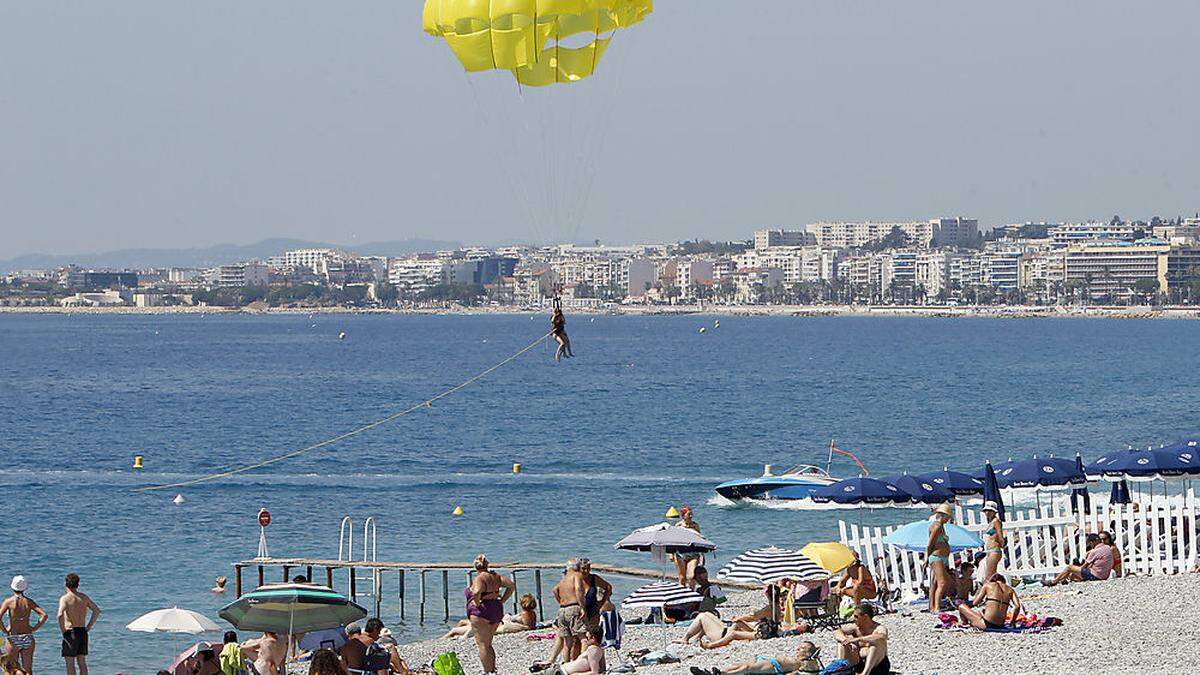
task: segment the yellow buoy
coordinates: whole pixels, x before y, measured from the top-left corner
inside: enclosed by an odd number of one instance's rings
[[[670,519],[679,518],[680,514],[674,506],[670,506],[666,512],[665,518]]]
[[[133,468],[136,469],[143,469],[143,456],[139,455],[134,457]]]
[[[460,516],[464,516],[464,512],[461,506],[456,506],[451,514],[456,517]]]
[[[514,463],[512,467],[512,473],[514,474],[518,474],[520,473],[522,469],[522,465],[519,463]]]

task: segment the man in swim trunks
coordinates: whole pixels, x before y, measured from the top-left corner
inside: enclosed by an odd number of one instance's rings
[[[782,675],[795,672],[810,673],[818,673],[820,669],[815,658],[816,648],[815,644],[810,641],[803,641],[798,645],[796,653],[792,656],[778,658],[766,657],[758,657],[753,661],[741,662],[722,668],[703,669],[698,667],[691,667],[690,671],[691,675],[730,675],[749,674]]]
[[[87,675],[88,636],[100,613],[100,608],[85,594],[78,591],[80,577],[73,572],[66,576],[64,583],[66,591],[60,598],[56,618],[63,635],[62,646],[62,655],[66,662],[66,671],[68,675]]]
[[[571,661],[579,657],[580,651],[580,639],[588,628],[583,606],[586,596],[586,586],[579,561],[571,558],[561,580],[554,588],[553,593],[560,606],[555,619],[554,624],[557,634],[553,647],[547,662],[535,664],[531,670],[542,670],[555,664],[561,652],[565,661]]]
[[[19,575],[12,578],[11,587],[13,595],[0,604],[0,630],[7,638],[20,661],[21,668],[25,673],[33,674],[33,658],[36,645],[33,635],[48,619],[47,613],[31,599],[25,596],[27,582],[23,576]],[[30,625],[30,614],[37,614],[39,618],[36,624]],[[7,615],[7,625],[4,624]]]
[[[834,636],[838,644],[837,657],[845,660],[853,666],[856,673],[863,673],[867,675],[887,675],[891,669],[887,651],[887,629],[875,621],[876,608],[869,604],[863,603],[854,608],[853,621],[837,629]]]

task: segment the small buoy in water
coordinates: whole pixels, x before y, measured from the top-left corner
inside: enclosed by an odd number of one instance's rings
[[[344,340],[346,336],[346,334],[344,331],[339,333],[338,338],[340,340]]]
[[[157,329],[155,332],[154,330],[154,335],[159,335],[159,331]]]
[[[484,338],[482,341],[482,343],[488,343],[488,339]]]
[[[464,515],[464,512],[461,506],[456,506],[452,512],[452,516],[459,517]]]
[[[670,506],[665,514],[665,518],[672,519],[679,518],[680,514],[674,506]]]
[[[133,468],[136,469],[143,469],[143,456],[139,455],[134,457]]]
[[[176,505],[182,505],[186,500],[182,494],[177,494],[172,501]]]
[[[592,318],[590,318],[590,322],[593,323],[594,323],[595,320],[594,317]]]
[[[714,328],[719,328],[721,324],[720,325],[720,320],[715,320],[714,323]]]
[[[310,328],[314,328],[314,329],[316,328],[316,324],[315,323],[311,325]]]
[[[523,466],[519,463],[514,463],[512,467],[512,472],[513,474],[517,474],[521,473],[522,467]]]
[[[699,329],[699,333],[704,334],[702,333],[706,333],[706,328],[702,327]]]

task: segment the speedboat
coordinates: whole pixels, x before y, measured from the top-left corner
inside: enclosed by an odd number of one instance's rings
[[[808,498],[813,490],[835,483],[838,479],[831,477],[827,469],[807,464],[797,465],[779,474],[774,473],[773,466],[768,464],[764,468],[763,475],[756,478],[733,480],[719,484],[715,489],[721,496],[733,501],[746,500],[796,500]]]

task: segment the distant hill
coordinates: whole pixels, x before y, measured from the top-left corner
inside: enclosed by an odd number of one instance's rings
[[[420,239],[412,239],[348,246],[286,238],[274,238],[247,245],[222,244],[201,248],[125,249],[102,253],[69,255],[28,254],[0,261],[0,273],[30,269],[52,269],[72,264],[87,268],[205,267],[253,259],[262,259],[289,250],[301,248],[337,248],[364,255],[402,256],[413,253],[458,248],[461,244],[456,242]]]

